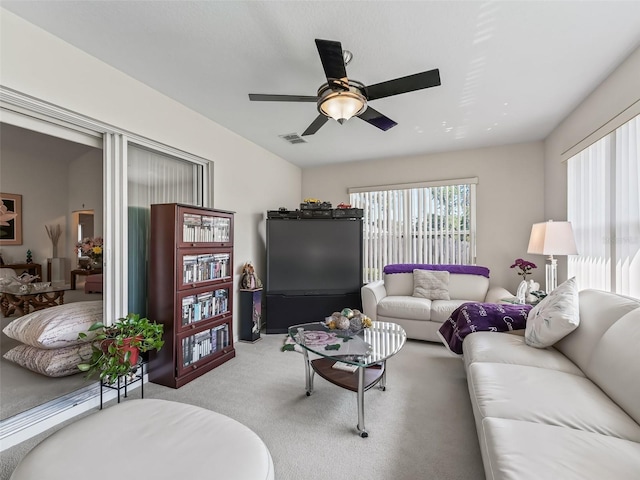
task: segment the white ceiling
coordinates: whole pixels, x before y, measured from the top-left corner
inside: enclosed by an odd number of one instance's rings
[[[1,6],[48,31],[283,158],[302,167],[349,161],[405,156],[543,139],[640,44],[640,1],[246,1],[2,1]],[[290,145],[277,135],[303,132],[318,114],[313,103],[249,102],[248,93],[315,95],[318,87],[326,81],[313,39],[339,40],[355,56],[347,68],[348,77],[369,85],[439,67],[442,86],[372,101],[370,105],[399,124],[385,133],[356,118],[340,125],[331,120],[304,144]]]

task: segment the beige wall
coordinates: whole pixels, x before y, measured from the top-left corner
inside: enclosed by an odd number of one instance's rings
[[[258,275],[264,275],[264,240],[265,230],[264,211],[282,205],[295,204],[300,201],[301,177],[300,169],[128,76],[5,10],[0,9],[0,83],[4,86],[64,108],[213,161],[215,173],[211,203],[214,207],[237,212],[235,227],[235,257],[238,274],[240,263],[250,259],[255,261]]]
[[[640,100],[640,48],[638,48],[607,78],[569,115],[557,126],[544,142],[544,177],[545,219],[566,220],[567,212],[567,174],[566,163],[562,162],[561,154]],[[559,257],[559,280],[567,278],[566,257]]]
[[[490,268],[492,283],[504,286],[514,291],[520,279],[510,267],[514,259],[524,257],[539,264],[543,264],[543,258],[526,254],[531,225],[544,219],[543,176],[543,142],[528,143],[444,153],[405,158],[400,158],[303,169],[302,196],[319,198],[336,204],[349,201],[347,188],[354,187],[395,184],[473,177],[479,177],[477,189],[477,263]],[[537,270],[532,278],[539,282],[544,283],[544,268]]]

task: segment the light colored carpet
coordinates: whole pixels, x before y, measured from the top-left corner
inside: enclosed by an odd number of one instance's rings
[[[423,479],[446,480],[466,480],[485,479],[462,361],[452,356],[440,345],[410,340],[397,355],[388,361],[387,391],[372,388],[365,395],[365,423],[370,435],[364,440],[356,434],[357,415],[356,394],[339,388],[316,376],[314,394],[307,398],[304,387],[304,367],[301,353],[279,351],[285,335],[263,335],[262,339],[254,344],[236,343],[238,357],[177,390],[153,384],[145,384],[145,397],[171,400],[197,405],[232,417],[255,431],[267,445],[273,456],[277,480],[346,478],[376,480],[410,480]],[[19,459],[46,434],[2,452],[3,478],[7,478]]]
[[[3,358],[2,355],[20,343],[0,333],[0,420],[4,420],[15,415],[88,385],[82,374],[73,375],[68,377],[52,378],[33,372]],[[65,304],[81,301],[102,300],[102,294],[85,294],[80,283],[75,291],[65,291]],[[9,323],[19,318],[15,316],[3,317],[0,313],[0,328],[4,328]]]

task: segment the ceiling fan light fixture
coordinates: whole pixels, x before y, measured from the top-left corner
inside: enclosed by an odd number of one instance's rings
[[[319,91],[317,95],[321,98],[318,102],[318,108],[319,112],[341,124],[353,117],[359,115],[366,109],[367,105],[366,99],[358,87],[353,85],[351,81],[348,90],[332,91],[326,83]]]

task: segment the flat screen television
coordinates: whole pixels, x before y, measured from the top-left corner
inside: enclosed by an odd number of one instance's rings
[[[267,219],[267,263],[266,292],[272,294],[299,295],[326,295],[359,292],[362,285],[363,262],[362,253],[363,232],[361,219]]]

